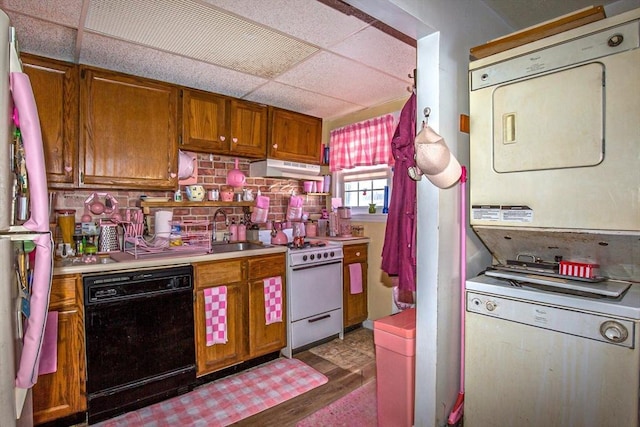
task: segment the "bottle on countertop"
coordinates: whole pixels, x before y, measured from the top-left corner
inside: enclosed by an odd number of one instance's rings
[[[245,221],[241,219],[239,224],[237,227],[237,240],[240,241],[246,241],[246,226],[244,222]]]
[[[229,235],[230,233],[229,240],[230,242],[234,242],[238,240],[238,227],[234,220],[232,220],[231,224],[229,227]]]

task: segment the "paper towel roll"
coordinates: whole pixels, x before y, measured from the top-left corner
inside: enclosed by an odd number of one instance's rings
[[[171,231],[172,211],[162,210],[156,212],[154,219],[155,235],[158,237],[163,237],[169,239]]]

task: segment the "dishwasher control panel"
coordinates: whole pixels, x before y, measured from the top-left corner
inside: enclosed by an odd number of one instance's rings
[[[609,317],[594,313],[578,311],[521,300],[477,292],[467,291],[466,300],[466,312],[488,316],[505,321],[510,321],[557,332],[623,346],[634,349],[635,323],[626,319]]]

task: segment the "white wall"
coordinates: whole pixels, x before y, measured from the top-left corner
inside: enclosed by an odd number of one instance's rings
[[[418,196],[417,336],[415,426],[444,426],[459,390],[459,339],[460,327],[459,186],[442,191],[423,179],[418,185]],[[463,165],[469,165],[469,136],[458,131],[459,114],[468,114],[468,83],[467,74],[470,48],[514,31],[481,1],[475,0],[345,0],[350,4],[394,27],[418,38],[417,68],[418,124],[421,120],[424,107],[429,106],[432,110],[429,124],[444,137],[449,147]],[[491,259],[487,250],[467,225],[466,236],[467,255],[466,259],[467,277],[476,275],[490,263]],[[607,17],[638,7],[640,0],[621,0],[605,7]],[[470,181],[474,176],[470,170]]]

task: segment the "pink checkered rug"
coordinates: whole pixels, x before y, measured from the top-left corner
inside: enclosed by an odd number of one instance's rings
[[[213,427],[229,425],[304,393],[327,382],[327,377],[297,359],[280,358],[249,370],[204,385],[188,393],[117,417],[96,425],[100,427],[124,427],[201,426]]]

